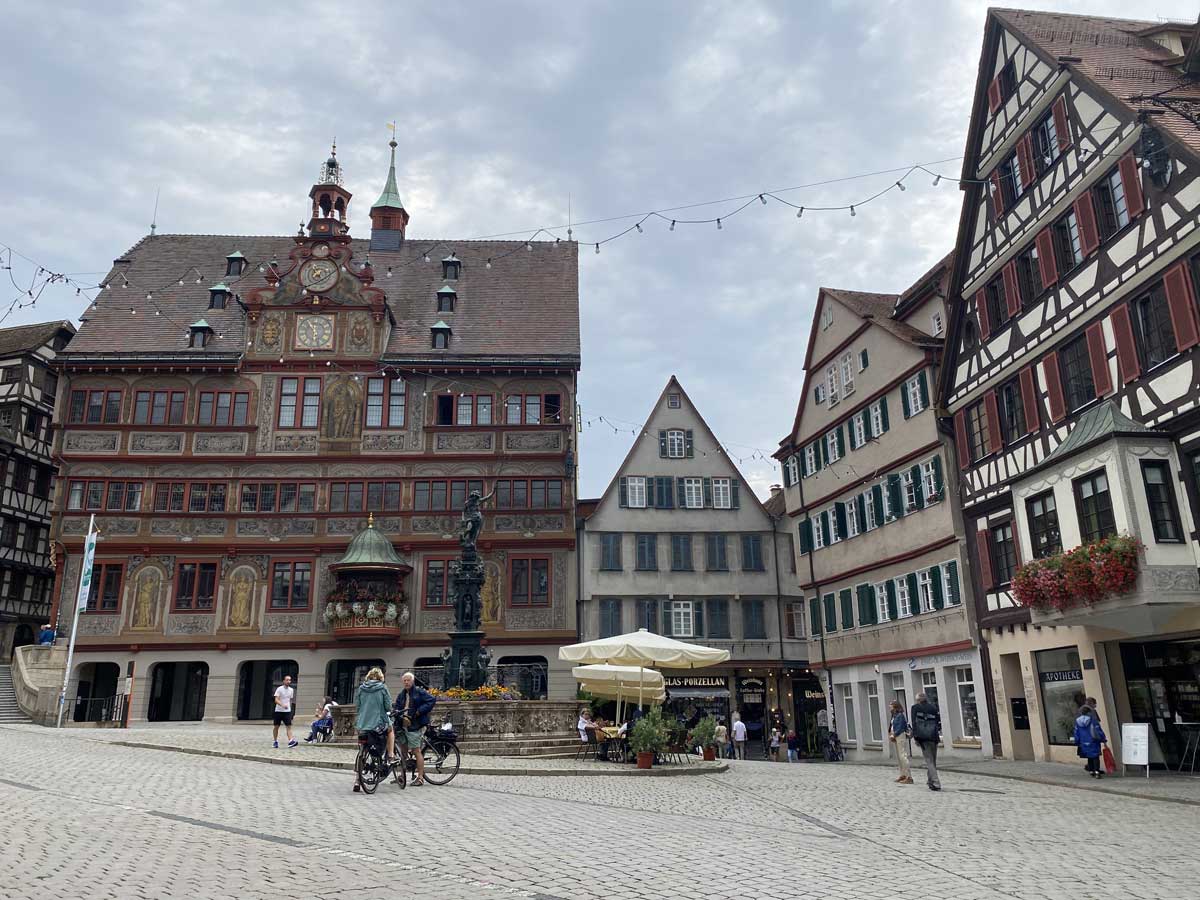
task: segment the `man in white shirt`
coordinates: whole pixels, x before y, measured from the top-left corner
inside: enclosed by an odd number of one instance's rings
[[[284,725],[288,742],[287,747],[292,748],[298,746],[298,742],[294,739],[292,726],[294,713],[293,704],[295,693],[292,683],[292,679],[289,675],[284,677],[283,682],[274,692],[275,703],[273,721],[273,745],[276,750],[279,746],[278,737],[280,725]]]
[[[738,717],[733,724],[733,733],[737,759],[745,760],[745,751],[747,736],[747,729],[746,724]]]

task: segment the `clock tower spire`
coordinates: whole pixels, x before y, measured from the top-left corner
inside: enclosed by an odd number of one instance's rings
[[[312,214],[308,228],[311,237],[326,237],[344,236],[349,232],[348,209],[352,194],[344,187],[341,166],[336,157],[336,137],[332,145],[330,156],[322,165],[318,179],[311,189],[309,195],[312,201]]]
[[[370,248],[374,250],[394,250],[399,249],[405,238],[406,227],[410,218],[399,195],[395,175],[395,158],[397,143],[395,139],[395,123],[389,126],[392,131],[392,138],[389,142],[390,154],[390,165],[385,185],[379,198],[371,208],[370,215],[372,227]]]

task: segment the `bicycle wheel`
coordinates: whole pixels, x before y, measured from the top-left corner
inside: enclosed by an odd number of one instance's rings
[[[449,741],[436,740],[434,741],[424,741],[422,747],[422,754],[424,762],[424,774],[425,780],[434,785],[445,785],[458,774],[461,760],[459,751],[457,746]]]
[[[376,791],[378,783],[373,776],[367,749],[361,748],[356,758],[355,765],[356,780],[363,793],[372,794]]]

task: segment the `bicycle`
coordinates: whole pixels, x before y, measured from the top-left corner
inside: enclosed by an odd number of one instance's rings
[[[391,776],[402,790],[407,786],[404,771],[397,761],[389,765],[386,761],[386,735],[375,731],[358,733],[359,751],[356,758],[354,768],[356,779],[356,787],[364,793],[374,794],[379,784]]]
[[[458,774],[461,763],[461,755],[457,745],[457,736],[451,722],[445,722],[438,729],[428,725],[423,733],[421,750],[424,766],[424,780],[433,785],[438,786],[447,784]],[[416,759],[406,749],[404,767],[414,781],[417,776]]]
[[[839,738],[836,732],[830,731],[826,737],[823,749],[823,755],[826,761],[833,762],[844,760],[844,751]]]

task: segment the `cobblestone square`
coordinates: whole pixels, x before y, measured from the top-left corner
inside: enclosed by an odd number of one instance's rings
[[[7,726],[0,730],[0,794],[7,808],[0,831],[6,849],[1,898],[310,898],[424,897],[639,898],[961,898],[1175,898],[1189,896],[1200,875],[1193,839],[1197,806],[948,771],[941,794],[894,784],[892,769],[871,766],[734,763],[726,773],[670,778],[613,778],[462,775],[449,786],[400,790],[388,782],[371,798],[352,793],[350,773],[120,746],[114,737],[167,739],[165,731],[97,732]],[[177,729],[168,736],[205,744],[205,729]],[[309,747],[277,751],[300,758]]]

